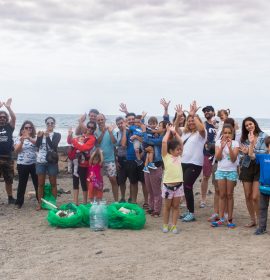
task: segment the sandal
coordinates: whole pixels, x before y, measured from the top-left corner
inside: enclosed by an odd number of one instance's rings
[[[256,226],[256,222],[255,221],[251,221],[251,222],[243,226],[246,228],[251,228]]]
[[[144,208],[142,209],[148,210],[149,208],[149,204],[148,203],[144,203],[142,207]]]

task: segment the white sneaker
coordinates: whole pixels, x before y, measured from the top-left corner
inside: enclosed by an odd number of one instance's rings
[[[176,226],[177,225],[173,225],[170,229],[170,231],[174,234],[178,234],[179,232]]]
[[[164,224],[162,230],[163,233],[168,233],[169,231],[169,229],[168,225]]]

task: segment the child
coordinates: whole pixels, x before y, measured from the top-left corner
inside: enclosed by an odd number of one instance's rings
[[[78,171],[79,161],[79,157],[81,162],[85,161],[85,157],[83,153],[73,147],[73,145],[71,145],[71,149],[68,152],[68,158],[73,164],[73,175],[77,177],[79,177]],[[81,135],[76,138],[75,139],[75,140],[78,144],[83,145],[85,140],[85,137]],[[70,145],[72,139],[74,142],[74,140],[72,137],[73,133],[71,129],[68,132],[68,136],[67,141]]]
[[[178,233],[176,225],[179,215],[179,206],[181,198],[184,196],[183,184],[183,175],[181,163],[181,156],[183,149],[183,145],[182,141],[180,137],[175,131],[175,127],[167,125],[167,130],[165,135],[162,141],[162,157],[164,164],[164,174],[162,190],[162,198],[164,199],[163,216],[163,232],[166,233],[169,231],[168,221],[169,221],[170,212],[172,211],[172,225],[170,229],[174,234]],[[175,137],[171,140],[169,140],[171,133]]]
[[[260,165],[260,180],[259,178],[260,186],[260,207],[259,222],[259,226],[256,230],[254,234],[257,235],[261,235],[265,233],[266,233],[267,219],[267,214],[269,205],[270,191],[270,138],[269,136],[265,138],[265,143],[267,150],[267,154],[256,154],[256,160]]]
[[[218,162],[217,169],[215,173],[215,179],[217,180],[219,192],[219,215],[220,219],[211,223],[212,227],[217,227],[225,224],[224,212],[227,204],[228,214],[227,228],[235,228],[235,224],[232,221],[234,201],[233,196],[234,189],[238,176],[237,170],[238,162],[239,144],[237,141],[233,140],[234,136],[234,131],[233,127],[229,124],[224,124],[222,129],[221,136],[221,140],[216,141],[215,150],[215,157]]]
[[[88,176],[87,180],[88,182],[88,197],[90,198],[91,202],[94,200],[101,200],[103,196],[103,178],[101,174],[101,170],[103,161],[103,155],[102,151],[98,147],[92,154],[89,161]]]

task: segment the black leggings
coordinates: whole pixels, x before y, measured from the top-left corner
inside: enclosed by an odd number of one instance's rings
[[[196,180],[200,174],[202,169],[202,166],[191,164],[182,163],[183,175],[184,186],[184,190],[187,206],[189,212],[194,213],[194,203],[193,186]]]
[[[22,164],[18,164],[17,167],[19,179],[19,182],[17,190],[17,197],[16,204],[21,206],[24,202],[24,198],[27,184],[29,176],[30,173],[32,180],[36,192],[36,196],[37,198],[38,182],[38,178],[36,174],[36,171],[35,164],[27,165]]]
[[[79,166],[78,169],[78,173],[79,177],[73,175],[73,189],[75,190],[79,189],[79,183],[80,181],[81,185],[83,191],[87,191],[87,177],[88,167],[83,167]]]

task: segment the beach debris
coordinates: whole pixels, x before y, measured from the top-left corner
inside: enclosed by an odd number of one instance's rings
[[[121,207],[118,211],[122,212],[124,214],[135,214],[136,212],[134,210],[128,209],[124,207]]]
[[[75,213],[73,211],[67,210],[58,210],[60,211],[56,212],[56,215],[62,218],[70,217],[74,215]]]
[[[101,254],[104,252],[101,250],[99,251],[98,251],[95,253],[96,255]]]

